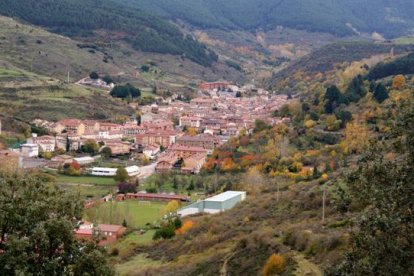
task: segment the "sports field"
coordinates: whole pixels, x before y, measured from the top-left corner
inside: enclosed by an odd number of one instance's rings
[[[93,208],[85,210],[85,219],[95,223],[118,224],[122,224],[125,218],[129,227],[138,228],[142,228],[148,223],[153,224],[163,216],[163,211],[166,203],[152,202],[143,202],[132,200],[128,200],[130,201],[114,202],[116,201],[104,203]]]
[[[110,177],[106,177],[86,176],[75,176],[59,175],[57,178],[57,182],[61,184],[69,184],[67,183],[76,184],[85,184],[104,185],[115,185],[116,183],[114,179]]]

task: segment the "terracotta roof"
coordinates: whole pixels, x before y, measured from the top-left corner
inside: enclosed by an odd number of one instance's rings
[[[123,228],[122,226],[118,225],[101,224],[99,224],[97,228],[101,231],[106,232],[117,232]]]

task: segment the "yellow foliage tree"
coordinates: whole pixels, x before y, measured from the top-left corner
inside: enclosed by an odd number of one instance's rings
[[[397,75],[393,78],[392,87],[395,89],[400,89],[404,88],[406,84],[406,80],[404,76],[402,75]]]
[[[171,201],[165,206],[164,211],[166,213],[170,213],[174,212],[179,209],[180,205],[179,201],[173,200]]]
[[[309,129],[314,127],[316,124],[316,122],[312,120],[307,120],[306,122],[305,120],[304,126]]]
[[[263,276],[270,276],[279,274],[286,270],[286,261],[284,257],[282,255],[278,254],[272,254],[268,259],[263,269]]]
[[[343,153],[347,154],[351,153],[355,153],[360,154],[363,149],[369,140],[370,136],[370,132],[366,126],[362,123],[357,122],[353,122],[347,124],[344,134],[346,138],[341,142],[341,146]]]
[[[327,117],[326,122],[326,126],[327,130],[331,131],[335,131],[338,130],[341,122],[339,119],[338,121],[335,115],[331,115]]]

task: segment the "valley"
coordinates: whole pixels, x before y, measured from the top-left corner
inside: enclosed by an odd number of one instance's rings
[[[39,1],[5,0],[0,3],[0,275],[7,275],[317,275],[410,275],[414,273],[413,258],[414,224],[412,215],[414,122],[414,59],[413,20],[414,4],[409,1],[365,1],[177,0],[85,0]]]

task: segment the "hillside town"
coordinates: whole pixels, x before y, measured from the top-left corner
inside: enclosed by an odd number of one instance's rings
[[[212,154],[215,148],[243,132],[252,133],[256,120],[261,120],[270,125],[288,122],[288,118],[272,117],[271,114],[287,103],[288,99],[287,95],[269,95],[268,91],[260,90],[255,97],[241,96],[246,92],[236,86],[220,82],[215,83],[204,83],[200,85],[199,96],[187,102],[169,98],[160,103],[140,107],[139,115],[133,114],[121,124],[112,122],[71,118],[53,122],[37,119],[32,122],[37,127],[46,131],[48,135],[33,134],[17,151],[4,151],[0,154],[8,159],[20,160],[20,166],[25,168],[46,167],[57,169],[74,162],[85,168],[81,173],[99,176],[114,176],[117,168],[92,167],[103,153],[113,158],[121,156],[138,163],[125,168],[130,177],[140,176],[140,166],[151,164],[156,173],[174,170],[189,174],[196,174],[200,172],[208,156]],[[91,145],[96,148],[91,151]]]

